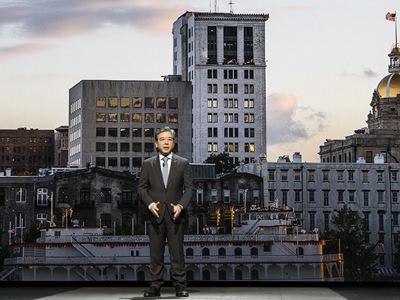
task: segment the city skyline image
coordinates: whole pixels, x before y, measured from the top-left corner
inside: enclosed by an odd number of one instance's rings
[[[0,8],[1,19],[0,24],[0,61],[3,71],[0,78],[3,92],[3,108],[0,113],[0,127],[12,129],[19,127],[53,129],[68,122],[68,90],[82,79],[137,80],[162,80],[161,76],[172,74],[172,22],[186,11],[214,11],[214,1],[84,1],[40,1],[32,3],[28,1],[1,1]],[[366,120],[373,91],[381,79],[387,74],[388,56],[394,43],[394,23],[385,20],[385,13],[396,10],[395,1],[383,1],[366,4],[360,1],[332,1],[325,3],[314,1],[250,1],[251,5],[238,0],[232,7],[234,13],[257,13],[270,14],[265,26],[267,119],[267,160],[275,161],[278,156],[300,151],[305,161],[318,161],[318,147],[327,139],[337,139],[352,134],[355,129],[366,127]],[[218,1],[217,11],[227,13],[231,10],[227,1]]]

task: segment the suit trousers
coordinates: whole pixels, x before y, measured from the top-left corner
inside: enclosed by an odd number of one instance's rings
[[[184,228],[184,223],[174,223],[171,218],[168,212],[165,212],[164,217],[160,224],[153,223],[149,224],[148,231],[149,229],[150,247],[150,263],[151,283],[151,287],[158,289],[161,287],[164,281],[164,274],[165,270],[164,263],[164,255],[166,240],[167,240],[171,263],[170,276],[176,289],[181,289],[186,287],[186,275],[184,258],[183,241],[184,236],[183,232]]]

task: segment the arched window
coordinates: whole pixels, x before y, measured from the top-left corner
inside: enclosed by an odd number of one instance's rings
[[[192,257],[194,253],[193,248],[187,248],[186,251],[186,256],[188,257]]]
[[[227,274],[226,276],[226,271],[222,269],[220,269],[218,273],[219,273],[219,280],[226,280]]]
[[[242,255],[242,249],[238,247],[236,249],[235,247],[234,253],[236,257],[241,257]]]
[[[194,274],[193,270],[187,270],[186,275],[187,280],[189,281],[193,281],[194,279]]]
[[[251,251],[251,256],[253,257],[257,257],[258,255],[258,249],[256,247],[252,247],[250,253]]]
[[[240,269],[236,269],[235,272],[235,280],[242,280],[243,278],[243,274],[241,270]]]
[[[218,255],[221,257],[225,257],[226,255],[226,249],[224,248],[219,248],[218,251]]]
[[[210,256],[210,252],[209,248],[203,248],[202,251],[202,255],[203,257],[207,257]]]
[[[139,270],[137,273],[137,280],[140,281],[145,281],[145,274],[143,270]]]
[[[259,271],[257,269],[253,269],[251,272],[251,280],[259,280]]]
[[[206,269],[204,269],[203,272],[203,280],[210,280],[210,271]]]
[[[296,250],[296,252],[298,256],[303,256],[304,254],[304,248],[302,247],[298,247]]]

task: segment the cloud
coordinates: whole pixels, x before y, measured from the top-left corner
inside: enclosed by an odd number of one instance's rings
[[[372,70],[368,68],[364,68],[363,74],[367,77],[373,78],[378,76],[378,74]]]
[[[344,71],[341,75],[341,77],[363,77],[374,78],[380,75],[371,69],[366,67],[363,70],[363,72],[361,74],[352,72]]]
[[[269,96],[267,100],[267,139],[268,145],[284,144],[296,142],[302,140],[308,139],[325,129],[327,120],[325,112],[317,111],[310,107],[298,107],[296,98],[292,95],[281,93],[274,93]],[[298,119],[297,115],[301,115],[301,120]]]
[[[91,32],[111,24],[115,25],[133,27],[139,30],[151,32],[153,34],[166,34],[170,33],[173,21],[178,17],[180,13],[186,11],[189,7],[176,0],[112,0],[39,0],[33,1],[25,0],[23,1],[10,1],[0,5],[0,28],[12,25],[15,29],[16,34],[29,40],[25,43],[21,43],[8,48],[0,47],[0,60],[12,56],[12,50],[17,56],[26,53],[32,53],[32,48],[28,45],[37,44],[43,44],[41,51],[55,44],[62,39]]]

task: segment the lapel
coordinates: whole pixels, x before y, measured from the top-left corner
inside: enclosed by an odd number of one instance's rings
[[[167,189],[169,187],[170,183],[175,177],[175,175],[177,167],[177,159],[175,155],[173,153],[172,156],[170,168],[168,179],[167,185]]]
[[[158,177],[157,181],[160,182],[161,185],[164,186],[163,178],[161,170],[161,165],[158,153],[157,156],[154,157],[154,159],[153,163],[156,175]]]

